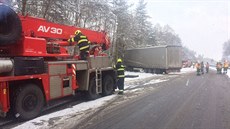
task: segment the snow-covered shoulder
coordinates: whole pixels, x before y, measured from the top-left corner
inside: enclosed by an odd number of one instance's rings
[[[106,103],[108,101],[114,98],[117,95],[112,95],[110,96],[104,97],[99,99],[87,102],[82,103],[72,107],[46,115],[42,116],[26,122],[14,128],[15,129],[34,129],[45,128],[49,128],[49,120],[53,118],[56,118],[58,121],[55,122],[61,121],[64,121],[65,119],[72,118],[70,117],[77,115],[80,119],[83,114],[84,116],[84,113],[79,113],[82,112],[83,112],[89,109],[94,109],[99,107]]]
[[[196,69],[192,67],[188,67],[190,68],[183,68],[181,69],[181,73],[187,73],[196,71]]]
[[[110,100],[116,97],[118,95],[110,95],[112,96],[105,97],[92,101],[82,103],[72,107],[46,115],[42,116],[26,122],[14,128],[15,129],[22,129],[20,128],[27,129],[34,129],[45,128],[49,128],[49,121],[52,119],[57,118],[57,120],[56,122],[64,120],[76,115],[76,113],[80,120],[82,114],[83,116],[84,114],[83,112],[89,109],[95,109],[102,106]],[[125,78],[126,82],[129,81],[134,81],[138,79],[142,79],[154,76],[156,76],[156,75],[148,73],[134,72],[126,72],[125,74],[129,76],[134,76],[131,78]]]
[[[85,111],[89,110],[90,109],[95,109],[100,107],[110,101],[118,95],[115,94],[113,95],[112,95],[91,101],[85,102],[82,103],[66,109],[59,111],[46,115],[42,116],[26,122],[14,128],[15,129],[22,129],[20,128],[27,129],[38,129],[43,128],[45,129],[51,127],[50,122],[51,120],[55,120],[55,122],[56,124],[69,119],[72,117],[78,117],[75,119],[79,119],[80,120],[83,116]],[[167,79],[162,79],[158,77],[163,76],[165,75],[160,74],[158,75],[150,73],[138,72],[125,72],[125,76],[126,74],[127,78],[125,78],[125,89],[129,88],[133,88],[141,85],[138,83],[134,83],[140,81],[144,84],[141,84],[143,87],[147,85],[158,83],[165,81],[167,81]],[[185,69],[181,71],[191,71],[191,69],[190,69],[185,70]],[[129,91],[130,92],[134,92],[132,90],[136,90],[134,89],[133,89]]]
[[[230,71],[229,69],[227,74],[230,79]]]
[[[158,75],[150,73],[138,72],[132,72],[126,71],[125,74],[127,76],[129,76],[125,78],[125,81],[128,82],[134,80],[142,79],[150,77],[156,76]]]

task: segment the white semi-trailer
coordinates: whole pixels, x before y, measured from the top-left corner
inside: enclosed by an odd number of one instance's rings
[[[159,46],[144,48],[133,49],[129,49],[125,51],[125,55],[124,62],[127,68],[127,70],[133,70],[133,68],[143,68],[145,72],[152,73],[156,73],[158,74],[163,73],[167,73],[175,71],[180,71],[180,70],[182,66],[182,52],[181,54],[182,47],[180,46],[170,46],[164,45],[166,46]]]

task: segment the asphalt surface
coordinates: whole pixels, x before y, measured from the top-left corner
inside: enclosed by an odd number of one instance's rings
[[[230,79],[225,75],[221,75],[217,74],[213,71],[210,73],[199,76],[196,76],[195,72],[181,75],[166,75],[170,77],[168,81],[157,84],[151,84],[142,90],[142,92],[135,95],[137,97],[128,97],[130,96],[134,96],[132,92],[128,92],[123,95],[118,97],[113,103],[105,107],[95,114],[91,116],[79,125],[75,125],[75,129],[230,129]]]

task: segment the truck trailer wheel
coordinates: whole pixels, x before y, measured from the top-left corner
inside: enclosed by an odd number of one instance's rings
[[[103,90],[102,88],[103,92],[102,92],[104,96],[106,96],[112,94],[114,86],[114,80],[110,75],[106,75],[103,79]]]
[[[13,106],[13,110],[16,118],[18,118],[21,120],[28,120],[33,118],[39,115],[41,111],[43,106],[44,106],[44,97],[42,92],[40,88],[37,86],[33,84],[28,84],[24,86],[23,86],[18,89],[17,90],[13,99],[14,99]]]
[[[9,7],[5,5],[0,5],[0,45],[8,45],[17,43],[21,36],[22,30],[21,22],[18,15]]]
[[[100,95],[96,93],[96,79],[97,78],[93,77],[90,79],[89,86],[87,94],[87,97],[89,100],[93,100],[99,98],[100,96]]]

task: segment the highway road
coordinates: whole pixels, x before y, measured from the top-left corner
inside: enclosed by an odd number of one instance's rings
[[[146,87],[139,90],[135,93],[126,91],[125,94],[120,96],[115,100],[79,124],[72,127],[75,129],[230,129],[230,79],[225,75],[216,74],[213,70],[209,73],[197,77],[195,72],[178,75],[166,75],[167,81],[157,84],[150,84]],[[139,87],[142,87],[143,83],[139,83]]]

